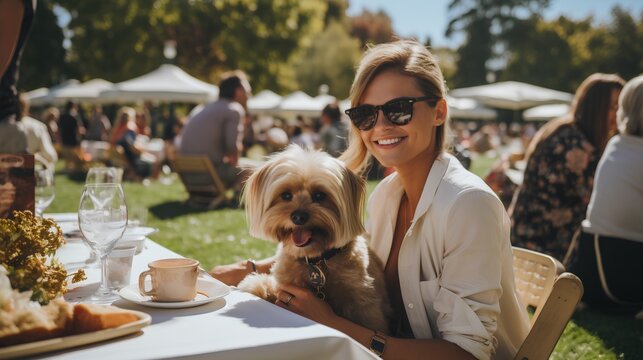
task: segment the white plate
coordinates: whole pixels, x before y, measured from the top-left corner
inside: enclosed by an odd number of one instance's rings
[[[58,223],[65,222],[77,222],[78,220],[78,214],[74,212],[69,212],[71,213],[46,213],[42,216],[45,218],[49,218],[54,220],[54,221]]]
[[[212,302],[225,296],[230,293],[230,288],[223,283],[213,278],[199,278],[197,281],[197,295],[193,300],[182,302],[157,302],[152,300],[151,297],[141,294],[137,284],[133,284],[119,290],[118,293],[123,299],[145,306],[159,308],[185,308],[199,306]]]
[[[133,240],[142,239],[150,235],[159,231],[159,229],[151,227],[140,226],[130,227],[128,226],[125,231],[122,238],[125,240]]]
[[[0,348],[0,359],[6,359],[18,357],[23,357],[58,350],[89,344],[127,335],[138,331],[151,323],[151,319],[150,315],[138,311],[134,311],[139,318],[137,321],[113,328],[82,334],[56,338],[28,343],[16,345]]]

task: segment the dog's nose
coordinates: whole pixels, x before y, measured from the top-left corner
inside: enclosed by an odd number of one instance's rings
[[[301,225],[305,224],[308,220],[309,219],[309,215],[307,212],[303,211],[293,211],[290,216],[292,221],[295,225]]]

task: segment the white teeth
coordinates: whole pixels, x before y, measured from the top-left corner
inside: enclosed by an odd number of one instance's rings
[[[377,143],[381,145],[389,145],[397,143],[401,141],[403,139],[401,138],[393,138],[389,139],[383,139],[377,140]]]

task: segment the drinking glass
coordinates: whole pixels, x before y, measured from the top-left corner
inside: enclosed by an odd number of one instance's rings
[[[107,283],[107,257],[123,234],[127,225],[127,206],[121,184],[109,183],[107,184],[86,184],[81,196],[78,214],[79,224],[84,240],[100,259],[101,265],[101,282],[99,288],[89,300],[98,303],[108,303],[116,299],[116,295]]]
[[[114,167],[94,167],[89,169],[86,178],[86,184],[93,184],[116,183],[120,184],[122,176],[122,169]],[[90,258],[87,260],[87,264],[91,267],[98,267],[98,257],[94,250],[90,250]],[[106,201],[110,201],[109,197],[104,197],[103,200]],[[97,201],[96,197],[93,193],[91,196],[95,197],[94,201]],[[109,189],[105,191],[109,193]]]
[[[54,177],[54,173],[53,169],[41,168],[34,169],[35,181],[35,211],[37,216],[42,216],[43,211],[52,203],[55,197]]]
[[[86,178],[86,184],[101,183],[121,183],[121,178],[122,176],[121,169],[114,167],[94,167],[89,169]]]

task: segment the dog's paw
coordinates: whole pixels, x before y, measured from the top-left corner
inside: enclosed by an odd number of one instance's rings
[[[237,287],[241,290],[252,294],[263,299],[274,302],[276,299],[274,292],[275,286],[275,282],[273,277],[269,275],[265,274],[256,274],[254,273],[247,276],[239,283]]]

